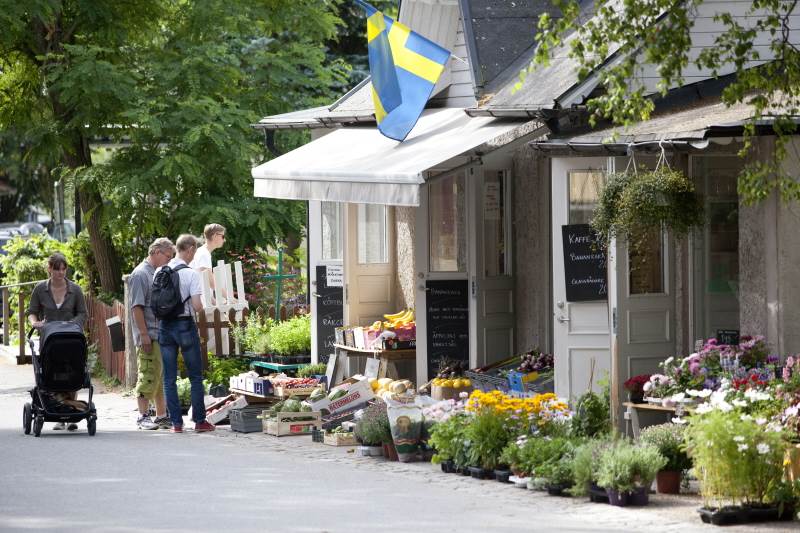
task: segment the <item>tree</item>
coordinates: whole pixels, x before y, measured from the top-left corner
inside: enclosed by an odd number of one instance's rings
[[[748,4],[730,3],[744,9],[737,17],[731,9],[713,17],[718,29],[711,43],[696,54],[692,53],[692,29],[695,23],[694,15],[705,0],[653,0],[645,2],[610,0],[596,0],[591,13],[582,12],[579,0],[553,0],[561,11],[562,17],[541,16],[537,38],[540,44],[534,61],[522,77],[541,64],[546,64],[555,53],[566,53],[577,59],[582,79],[594,71],[599,77],[603,90],[588,100],[592,125],[599,119],[609,119],[615,124],[626,125],[649,118],[656,105],[640,75],[644,65],[655,65],[659,78],[656,95],[666,95],[669,89],[683,84],[685,70],[693,65],[715,77],[727,69],[732,70],[731,81],[722,91],[721,99],[727,106],[747,102],[754,107],[754,116],[746,123],[744,146],[740,153],[743,157],[751,153],[757,122],[770,117],[777,137],[773,158],[766,160],[751,159],[745,166],[739,178],[739,193],[745,202],[752,203],[764,199],[776,190],[787,201],[800,199],[800,182],[782,172],[780,164],[786,154],[788,136],[797,131],[794,119],[800,111],[800,52],[797,47],[800,41],[789,20],[796,15],[797,0],[754,0]]]
[[[226,225],[235,244],[266,244],[305,225],[303,205],[253,198],[249,169],[261,155],[259,134],[248,126],[262,116],[330,99],[330,86],[348,70],[342,62],[326,65],[322,43],[335,37],[339,21],[334,12],[339,1],[289,0],[209,0],[202,2],[79,0],[0,0],[0,23],[5,28],[0,37],[0,127],[20,126],[27,137],[39,139],[37,157],[54,156],[61,163],[58,172],[76,183],[103,291],[119,294],[121,263],[117,248],[123,252],[128,265],[151,237],[189,232],[199,233],[205,223],[215,221]],[[100,154],[89,147],[97,139],[107,139],[118,147],[103,154],[103,164],[96,164]]]

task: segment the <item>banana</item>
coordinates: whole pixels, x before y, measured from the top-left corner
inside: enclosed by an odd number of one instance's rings
[[[402,311],[396,313],[390,314],[385,314],[383,315],[386,320],[391,322],[392,321],[398,318],[403,315],[408,311],[406,310],[400,310]]]

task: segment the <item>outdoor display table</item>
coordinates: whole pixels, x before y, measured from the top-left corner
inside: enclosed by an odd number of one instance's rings
[[[675,407],[667,407],[645,403],[624,402],[623,405],[626,409],[624,416],[626,423],[626,435],[631,434],[634,439],[638,439],[640,433],[639,412],[660,412],[666,417],[668,423],[672,418],[681,414],[690,409],[688,406],[680,406],[680,411]]]
[[[395,379],[399,377],[395,363],[404,360],[416,360],[416,349],[395,349],[391,350],[369,349],[363,349],[337,344],[333,344],[337,357],[340,353],[344,353],[348,357],[370,357],[380,359],[380,364],[377,378],[388,377]]]
[[[261,361],[254,361],[250,363],[250,367],[254,369],[259,368],[267,369],[276,372],[280,372],[296,370],[304,366],[307,366],[307,363],[295,364],[283,364]]]

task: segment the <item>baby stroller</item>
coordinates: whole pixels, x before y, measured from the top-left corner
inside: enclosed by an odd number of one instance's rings
[[[76,423],[86,418],[89,436],[96,433],[96,410],[92,401],[93,389],[87,367],[87,345],[85,336],[80,326],[73,322],[63,321],[45,322],[40,331],[40,343],[38,356],[34,348],[32,340],[29,339],[35,376],[35,387],[29,391],[33,402],[24,404],[23,415],[24,434],[30,434],[32,427],[34,436],[40,437],[44,422],[53,422]],[[88,386],[89,392],[88,403],[80,401],[63,399],[63,393],[75,392]]]

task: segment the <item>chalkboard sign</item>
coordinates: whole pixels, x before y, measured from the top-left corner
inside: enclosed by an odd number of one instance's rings
[[[740,330],[728,330],[722,329],[716,331],[716,339],[719,344],[732,345],[738,345],[740,341]]]
[[[439,365],[441,360],[456,361],[464,361],[467,367],[469,363],[469,317],[468,284],[466,280],[431,280],[426,282],[427,351],[428,365],[428,379],[434,377],[439,369]]]
[[[333,345],[335,341],[335,328],[343,326],[343,288],[339,286],[329,287],[327,281],[327,266],[316,266],[316,292],[318,296],[316,300],[316,322],[318,355],[328,355],[334,352]]]
[[[563,248],[564,254],[564,271],[566,287],[566,301],[573,302],[607,300],[607,270],[605,253],[597,243],[596,233],[590,225],[586,224],[562,225]]]

